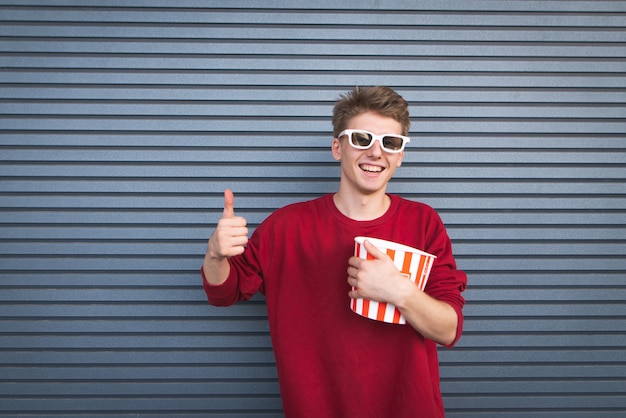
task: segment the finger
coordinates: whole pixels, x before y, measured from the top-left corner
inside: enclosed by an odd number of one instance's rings
[[[245,248],[248,241],[247,237],[243,236],[245,237],[233,237],[230,241],[230,251],[243,252]]]
[[[229,189],[224,190],[224,205],[223,218],[233,218],[234,216],[234,196],[233,192]]]
[[[226,245],[228,245],[231,243],[228,241],[235,239],[247,239],[248,231],[246,227],[234,227],[232,228],[228,227],[220,228],[215,232],[219,240]]]
[[[353,256],[354,257],[350,257],[348,261],[348,266],[358,270],[359,267],[361,262],[364,260],[360,258]]]
[[[243,245],[237,245],[239,246],[234,246],[230,247],[225,250],[224,249],[223,256],[226,257],[230,257],[235,256],[241,254],[245,251],[245,246]]]
[[[387,254],[378,249],[374,244],[367,240],[366,241],[365,239],[364,244],[366,251],[376,259],[379,259],[377,260],[388,258]]]
[[[359,269],[351,265],[347,268],[348,280],[348,281],[353,280],[357,281],[356,280],[356,274],[357,276]]]
[[[218,228],[222,229],[242,227],[246,227],[247,223],[246,219],[242,217],[234,216],[235,217],[221,218],[218,222]]]
[[[355,288],[357,288],[358,281],[355,277],[349,276],[347,279],[347,283],[351,286]]]

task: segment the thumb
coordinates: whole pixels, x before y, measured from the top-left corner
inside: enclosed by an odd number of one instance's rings
[[[224,190],[224,203],[223,218],[230,218],[234,217],[234,196],[233,192],[229,189]]]
[[[368,254],[369,254],[378,260],[388,258],[388,255],[373,244],[369,241],[365,239],[364,244],[365,248]]]

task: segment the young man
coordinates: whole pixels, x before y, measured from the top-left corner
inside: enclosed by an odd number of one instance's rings
[[[273,213],[259,226],[249,240],[246,219],[234,215],[234,196],[229,189],[224,194],[224,213],[210,239],[202,270],[205,290],[211,304],[223,306],[248,299],[259,291],[265,296],[284,409],[286,417],[395,417],[443,417],[444,411],[440,389],[436,343],[449,347],[455,344],[462,332],[464,298],[460,295],[466,285],[466,275],[457,269],[447,234],[440,217],[428,206],[385,193],[387,184],[402,161],[410,123],[407,102],[393,90],[386,87],[359,88],[339,98],[333,113],[334,137],[331,148],[333,157],[340,162],[341,172],[338,192],[311,201],[289,205]],[[355,236],[367,236],[397,242],[437,255],[424,292],[404,277],[388,256],[366,241],[366,250],[375,256],[374,261],[353,257]],[[407,320],[407,325],[390,324],[365,318],[352,312],[349,306],[351,297],[389,302],[396,306]]]

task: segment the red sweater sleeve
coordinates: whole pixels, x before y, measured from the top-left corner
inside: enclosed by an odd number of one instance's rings
[[[216,306],[230,306],[238,301],[249,300],[257,293],[264,293],[262,265],[271,255],[271,240],[261,241],[264,235],[262,231],[267,225],[261,224],[252,235],[243,254],[228,258],[230,272],[228,277],[225,282],[220,285],[212,285],[207,282],[202,267],[201,270],[203,281],[204,289],[208,298],[209,303]]]
[[[426,235],[428,239],[427,247],[426,251],[437,256],[430,274],[425,291],[427,294],[436,299],[447,303],[456,311],[458,322],[456,336],[454,340],[451,344],[444,346],[449,348],[453,347],[460,338],[463,330],[464,317],[462,311],[465,301],[461,294],[465,289],[467,284],[467,277],[465,272],[457,269],[457,265],[452,252],[452,245],[443,223],[438,214],[434,211],[430,212],[431,222],[426,223],[429,225]]]
[[[237,281],[232,269],[226,281],[219,285],[211,285],[207,280],[202,267],[200,270],[203,281],[204,289],[210,304],[216,306],[229,306],[235,303],[239,299],[238,296]]]

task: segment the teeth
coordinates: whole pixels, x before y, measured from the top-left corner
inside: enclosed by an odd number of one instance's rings
[[[377,173],[382,171],[382,167],[376,166],[362,164],[361,167],[364,171]]]

